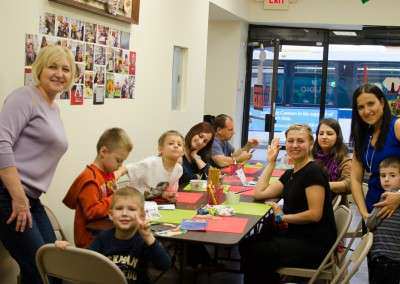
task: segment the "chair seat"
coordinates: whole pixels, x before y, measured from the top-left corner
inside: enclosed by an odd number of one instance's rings
[[[289,276],[293,276],[307,278],[312,278],[314,274],[315,274],[317,270],[313,269],[302,268],[288,267],[282,267],[277,270],[278,274]],[[318,279],[329,280],[333,279],[333,275],[331,271],[327,271],[323,271],[322,270],[318,276]]]

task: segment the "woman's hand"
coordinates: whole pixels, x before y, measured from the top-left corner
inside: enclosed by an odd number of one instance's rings
[[[65,250],[68,246],[72,246],[71,245],[68,241],[59,240],[56,240],[55,243],[55,247],[61,249],[61,250]]]
[[[176,201],[176,192],[172,191],[163,191],[161,197],[162,195],[162,198],[167,200],[168,201],[172,203],[175,203]]]
[[[193,150],[190,154],[191,158],[194,160],[201,159],[201,158],[198,154],[198,150]]]
[[[15,230],[18,232],[24,232],[27,227],[32,229],[32,218],[30,210],[29,200],[25,195],[23,198],[16,200],[18,199],[12,199],[12,212],[8,220],[7,219],[7,224],[9,224],[16,220],[16,225]]]
[[[270,205],[272,208],[274,215],[276,215],[282,213],[282,210],[280,206],[275,202],[270,201],[266,201],[265,204]]]
[[[271,142],[267,149],[267,159],[269,163],[273,163],[276,162],[277,157],[280,149],[279,140],[279,138],[274,138]]]
[[[150,229],[150,225],[149,221],[145,220],[144,217],[140,218],[137,213],[136,216],[136,221],[138,228],[139,233],[145,242],[148,246],[152,245],[155,241],[155,239]]]
[[[381,196],[385,199],[373,205],[376,207],[381,208],[380,213],[379,211],[378,217],[382,218],[386,218],[391,217],[400,204],[400,193],[396,192],[384,192]]]

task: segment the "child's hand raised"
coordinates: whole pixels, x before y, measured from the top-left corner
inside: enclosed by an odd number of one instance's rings
[[[138,228],[138,231],[142,238],[143,238],[145,242],[148,246],[152,245],[155,241],[155,239],[150,229],[150,225],[149,221],[145,220],[143,217],[139,217],[139,215],[136,215],[136,220]]]

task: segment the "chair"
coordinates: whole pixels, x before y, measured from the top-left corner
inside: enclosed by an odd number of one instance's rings
[[[334,199],[332,201],[333,210],[335,211],[338,207],[340,204],[342,200],[342,195],[338,194],[339,195],[336,195]]]
[[[360,242],[350,257],[343,262],[342,266],[330,284],[344,283],[348,283],[349,281],[358,270],[361,264],[367,255],[372,245],[373,241],[373,235],[370,231],[362,237]],[[351,269],[349,272],[349,267],[351,264]]]
[[[56,248],[54,244],[46,244],[39,249],[36,254],[36,263],[44,284],[49,284],[48,276],[53,276],[73,283],[98,284],[127,284],[125,277],[121,270],[108,258],[96,252],[84,249],[72,247],[68,247],[64,250]]]
[[[57,238],[57,240],[67,240],[66,236],[58,220],[55,215],[50,208],[45,205],[43,205],[46,213],[50,221]]]
[[[314,283],[318,279],[328,280],[332,280],[334,277],[337,269],[336,265],[338,257],[337,258],[336,250],[339,243],[343,238],[348,229],[351,222],[352,216],[351,210],[341,204],[334,212],[335,221],[337,229],[337,238],[333,245],[318,268],[318,269],[299,268],[291,267],[283,267],[278,269],[277,271],[280,275],[291,276],[306,278],[310,278],[309,284]]]

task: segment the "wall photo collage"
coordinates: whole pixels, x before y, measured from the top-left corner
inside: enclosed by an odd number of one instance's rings
[[[33,85],[31,66],[35,59],[40,49],[50,44],[55,44],[67,47],[71,50],[74,56],[77,69],[77,73],[75,83],[70,90],[66,91],[60,95],[60,100],[69,100],[71,105],[80,105],[91,102],[94,104],[104,104],[106,98],[121,99],[131,99],[135,98],[136,52],[131,50],[129,45],[130,33],[111,28],[100,24],[95,24],[67,17],[48,13],[46,13],[40,17],[39,34],[26,34],[25,41],[25,85]]]

